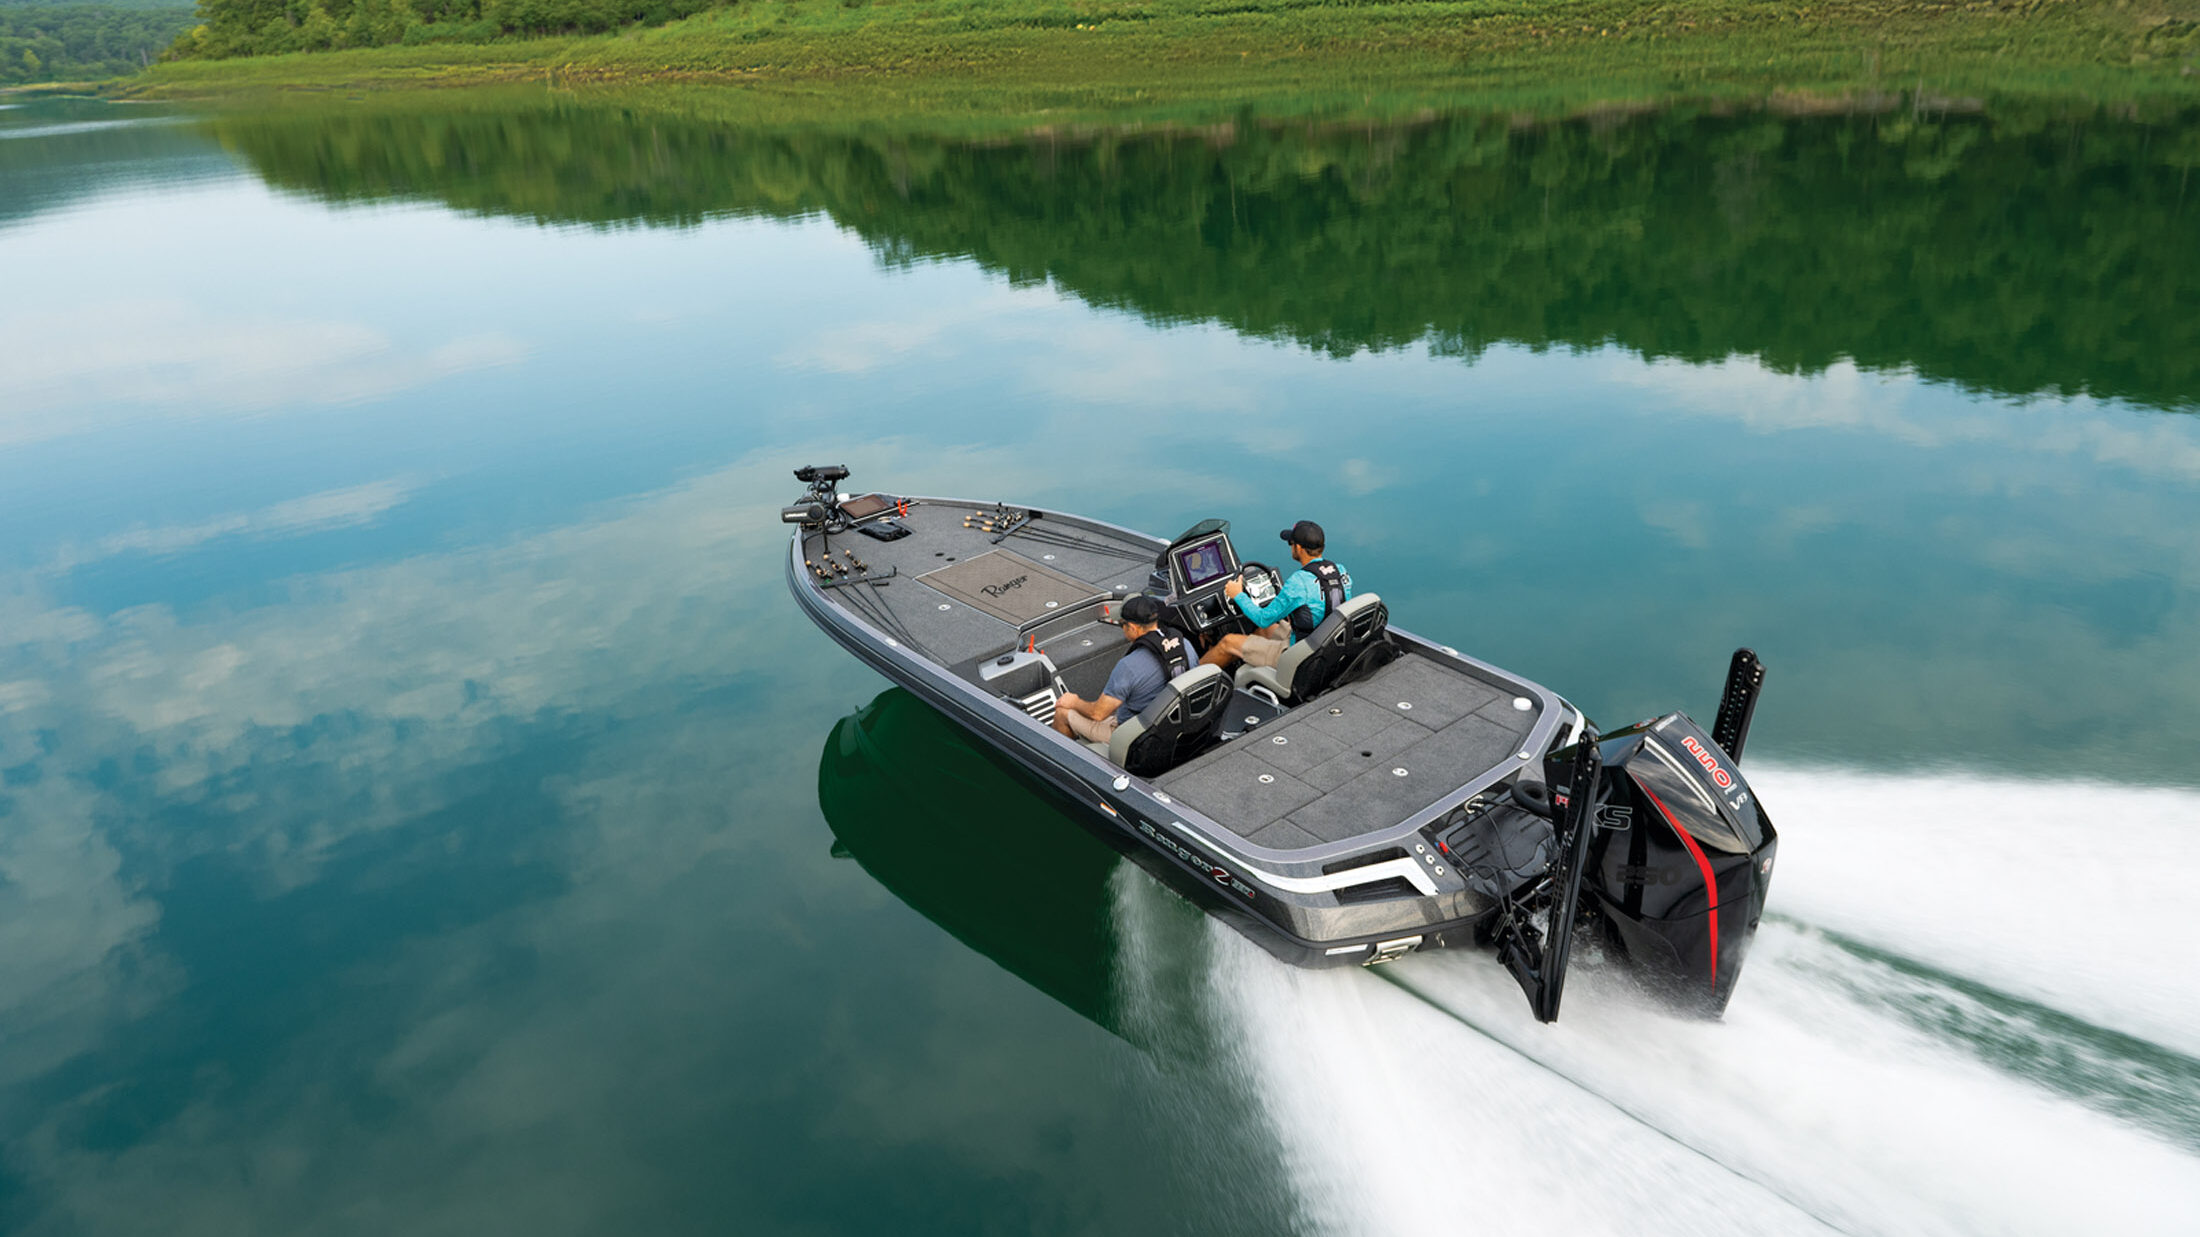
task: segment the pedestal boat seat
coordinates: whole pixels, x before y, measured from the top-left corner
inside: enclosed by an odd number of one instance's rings
[[[1236,687],[1256,695],[1265,694],[1277,703],[1287,705],[1309,701],[1329,688],[1341,673],[1381,640],[1388,627],[1388,611],[1377,594],[1365,592],[1343,602],[1307,635],[1285,650],[1274,667],[1243,665],[1235,674]]]
[[[1218,666],[1200,665],[1172,679],[1145,711],[1119,724],[1107,744],[1086,744],[1133,775],[1154,778],[1219,744],[1232,690],[1231,682]]]

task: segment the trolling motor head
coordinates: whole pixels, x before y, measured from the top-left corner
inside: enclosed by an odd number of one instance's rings
[[[838,507],[837,483],[847,478],[851,471],[844,465],[813,465],[795,468],[793,472],[795,479],[805,483],[809,488],[803,499],[795,504],[781,508],[782,523],[814,527],[822,526],[833,517]]]

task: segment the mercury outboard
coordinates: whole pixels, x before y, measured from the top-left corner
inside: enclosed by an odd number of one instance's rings
[[[781,514],[793,526],[788,582],[799,605],[834,640],[969,732],[982,746],[1063,799],[1089,827],[1278,957],[1304,966],[1373,965],[1439,946],[1490,948],[1521,986],[1539,1020],[1557,1018],[1574,941],[1589,932],[1680,1008],[1714,1016],[1725,1008],[1763,910],[1777,837],[1738,768],[1765,670],[1751,650],[1737,651],[1712,731],[1677,712],[1601,735],[1582,711],[1544,686],[1393,626],[1380,596],[1362,592],[1335,606],[1270,669],[1193,667],[1102,743],[1083,743],[1051,725],[1065,693],[1093,700],[1127,645],[1118,607],[1140,592],[1161,601],[1167,624],[1203,645],[1250,626],[1224,593],[1234,579],[1259,601],[1282,586],[1280,572],[1240,558],[1226,521],[1205,520],[1171,540],[1060,512],[996,502],[844,491],[849,470],[837,464],[797,470],[808,490]]]
[[[1766,671],[1752,649],[1735,652],[1714,733],[1706,734],[1685,713],[1670,713],[1552,753],[1543,764],[1548,784],[1516,780],[1506,802],[1476,815],[1467,809],[1438,842],[1499,903],[1488,937],[1544,1022],[1557,1018],[1570,946],[1577,930],[1596,928],[1660,995],[1683,1008],[1714,1016],[1724,1009],[1764,909],[1777,843],[1769,818],[1740,774],[1738,762]],[[1595,788],[1588,797],[1573,793],[1581,785]]]

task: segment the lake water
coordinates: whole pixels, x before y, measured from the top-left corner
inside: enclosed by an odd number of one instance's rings
[[[972,139],[815,127],[749,131],[680,107],[534,91],[207,116],[70,102],[0,109],[0,1230],[29,1233],[2177,1233],[2200,1214],[2200,986],[2189,906],[2200,821],[2200,114],[2053,109],[1800,115],[1729,109],[1028,133]],[[1162,890],[808,625],[781,579],[791,466],[846,461],[859,485],[1038,502],[1167,533],[1214,514],[1259,531],[1310,516],[1401,624],[1551,684],[1610,727],[1675,706],[1709,717],[1729,650],[1749,643],[1772,668],[1749,763],[1785,835],[1773,910],[1724,1023],[1675,1021],[1591,969],[1547,1028],[1486,956],[1418,956],[1378,972],[1296,972]]]

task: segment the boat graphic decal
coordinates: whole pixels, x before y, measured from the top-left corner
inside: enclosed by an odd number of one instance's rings
[[[1648,796],[1693,858],[1703,878],[1709,903],[1708,920],[1708,938],[1710,954],[1710,977],[1714,987],[1717,982],[1718,958],[1719,899],[1717,887],[1711,867],[1701,848],[1675,818],[1669,808],[1646,786],[1641,786],[1642,791]]]
[[[1693,736],[1684,736],[1681,743],[1695,759],[1709,774],[1712,780],[1722,791],[1732,788],[1734,780],[1731,774],[1719,765],[1717,761]]]
[[[1220,865],[1213,862],[1198,851],[1179,842],[1173,835],[1158,829],[1150,822],[1141,820],[1138,825],[1139,832],[1165,850],[1206,875],[1217,884],[1250,900],[1255,897],[1255,889],[1247,882]]]

